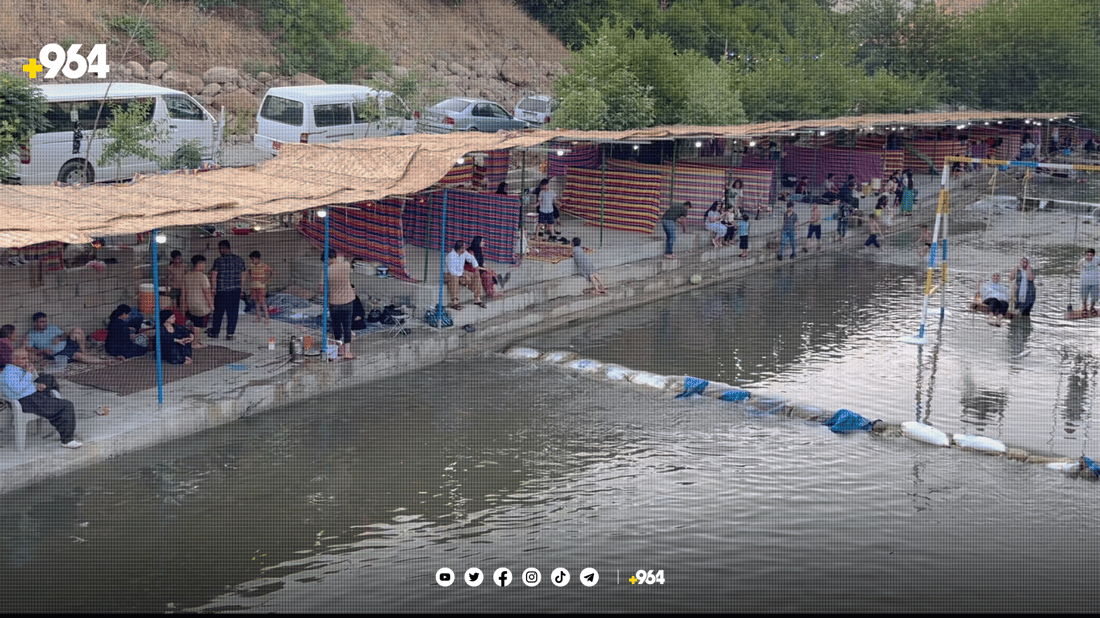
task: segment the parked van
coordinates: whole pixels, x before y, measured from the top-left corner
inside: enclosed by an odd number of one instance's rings
[[[204,161],[211,161],[220,144],[221,126],[208,111],[186,93],[162,87],[136,83],[87,83],[83,84],[53,84],[39,86],[48,103],[47,114],[48,127],[33,136],[20,149],[14,177],[4,178],[5,182],[20,184],[51,184],[56,181],[73,184],[83,182],[107,181],[127,179],[138,173],[154,172],[160,168],[156,161],[134,156],[125,157],[120,164],[112,163],[99,168],[98,161],[104,149],[111,141],[106,131],[114,116],[114,105],[123,109],[138,102],[152,101],[147,120],[162,125],[168,132],[167,142],[149,144],[160,157],[167,158],[178,152],[185,142],[191,141],[199,148]]]
[[[254,138],[255,148],[276,155],[283,143],[323,144],[352,139],[410,133],[412,123],[406,119],[406,109],[400,98],[390,92],[376,90],[367,86],[344,85],[317,85],[313,86],[279,87],[267,90],[257,115],[257,131]]]

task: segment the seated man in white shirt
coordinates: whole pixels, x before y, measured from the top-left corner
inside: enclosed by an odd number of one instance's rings
[[[56,383],[50,375],[39,377],[35,374],[33,363],[26,348],[20,348],[13,351],[12,360],[0,373],[0,385],[9,399],[18,400],[24,413],[32,413],[47,419],[60,435],[62,446],[72,449],[80,448],[83,444],[74,439],[75,425],[75,409],[71,401],[54,397],[47,391],[52,387],[56,387]]]
[[[473,293],[475,306],[487,307],[481,298],[483,291],[480,274],[481,267],[474,256],[465,250],[465,244],[461,241],[457,241],[446,257],[446,271],[444,275],[444,280],[451,298],[451,308],[458,311],[463,308],[459,303],[459,285],[465,286]],[[474,268],[473,272],[468,272],[463,269],[467,262]]]

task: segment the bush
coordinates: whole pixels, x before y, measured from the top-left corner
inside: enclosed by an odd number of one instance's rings
[[[168,54],[168,49],[157,38],[157,30],[150,22],[138,16],[127,14],[110,18],[107,23],[108,27],[122,31],[141,46],[152,59],[157,60],[165,58]]]
[[[20,145],[25,143],[31,136],[47,126],[46,115],[47,103],[41,91],[29,80],[22,76],[3,73],[0,77],[0,179],[11,175],[14,171],[14,162],[11,157],[17,152]]]

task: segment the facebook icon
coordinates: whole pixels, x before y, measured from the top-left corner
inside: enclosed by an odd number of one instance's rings
[[[502,567],[497,569],[494,573],[494,583],[499,587],[507,587],[512,581],[512,574],[510,570]]]

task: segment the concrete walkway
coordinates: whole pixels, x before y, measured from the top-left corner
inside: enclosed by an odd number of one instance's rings
[[[289,363],[288,340],[302,328],[273,320],[269,325],[257,324],[251,315],[242,315],[235,340],[212,342],[253,354],[240,362],[244,369],[224,367],[165,385],[165,404],[158,405],[156,387],[124,397],[60,379],[63,396],[74,401],[78,411],[77,436],[86,446],[72,451],[60,447],[57,433],[43,421],[43,436],[28,435],[26,450],[16,451],[8,408],[0,410],[3,432],[0,436],[0,492],[6,492],[122,454],[146,448],[269,409],[309,399],[326,392],[391,377],[459,355],[501,350],[510,343],[575,319],[590,319],[684,291],[694,273],[702,276],[706,285],[783,264],[764,243],[777,238],[783,217],[778,213],[753,222],[751,256],[740,260],[738,247],[713,248],[705,230],[677,235],[677,260],[663,259],[664,232],[651,236],[604,230],[602,248],[598,243],[600,230],[573,219],[565,222],[565,235],[582,237],[586,246],[599,249],[592,255],[610,292],[602,297],[583,293],[589,282],[576,275],[572,259],[556,264],[526,259],[517,267],[493,264],[501,274],[512,273],[503,296],[483,309],[467,302],[464,310],[451,312],[456,327],[439,330],[428,327],[422,320],[424,311],[436,303],[439,254],[409,247],[410,273],[428,267],[426,283],[417,284],[373,277],[356,283],[361,297],[408,297],[418,307],[409,310],[411,335],[394,337],[388,330],[355,337],[352,347],[357,360],[330,363],[314,355],[299,363]],[[939,190],[939,177],[917,176],[920,192],[915,217],[895,217],[892,235],[933,219]],[[822,229],[827,238],[820,253],[800,253],[797,262],[835,251],[860,248],[866,228],[852,228],[845,243],[831,242],[836,222],[826,220]],[[810,205],[797,206],[803,238]],[[110,406],[110,415],[98,418],[91,411],[100,404]],[[268,338],[276,337],[276,351],[268,351]],[[475,333],[459,327],[473,324]]]

